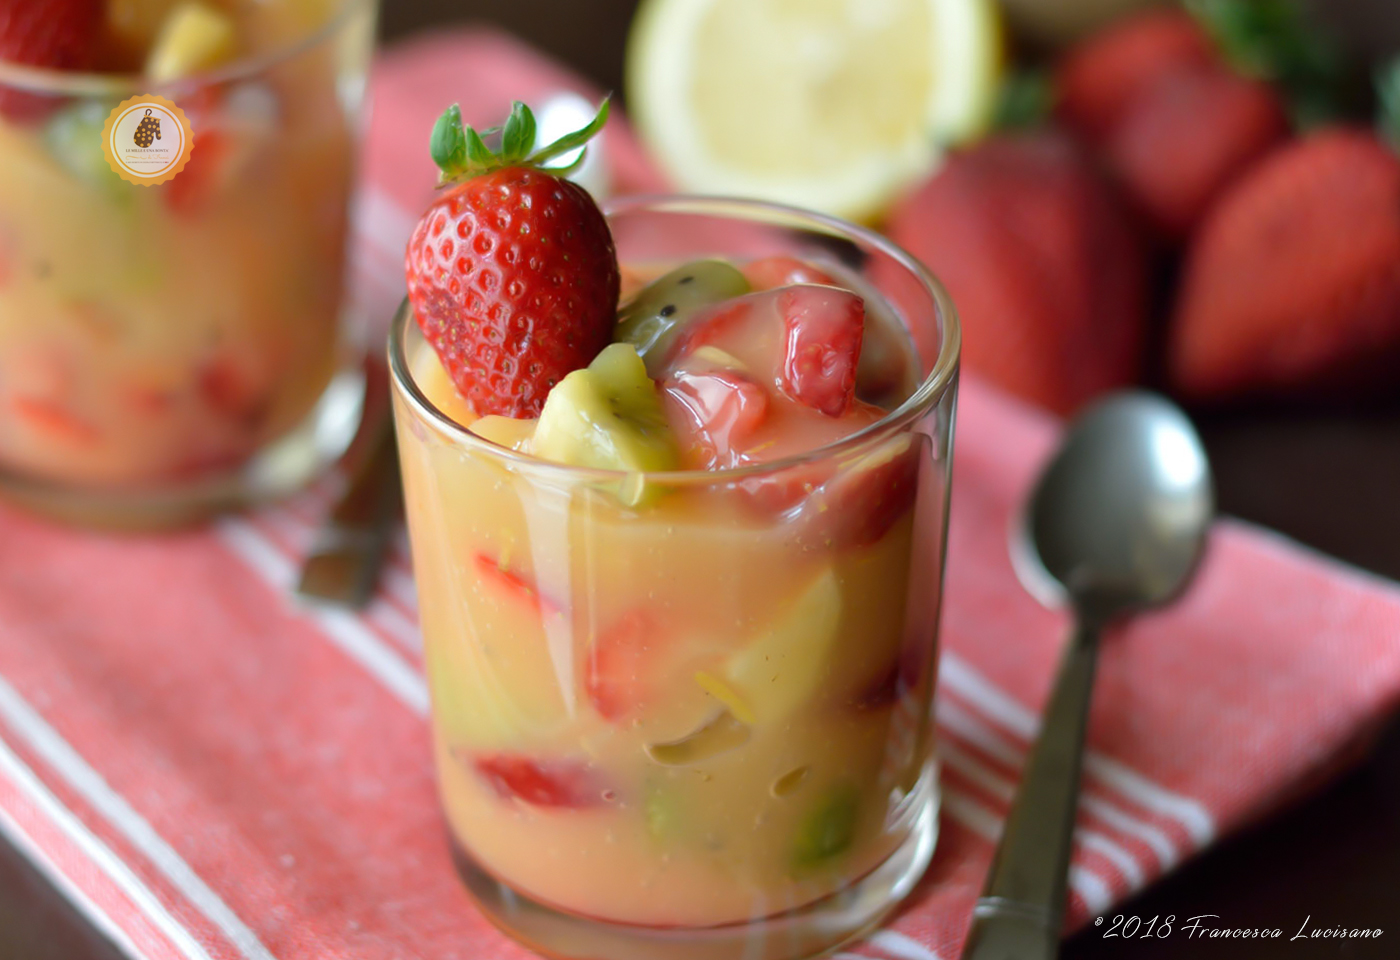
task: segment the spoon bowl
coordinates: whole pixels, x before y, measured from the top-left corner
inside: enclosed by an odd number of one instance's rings
[[[1061,448],[1042,475],[1013,535],[1012,555],[1022,584],[1044,605],[1070,605],[1100,621],[1169,602],[1184,589],[1203,552],[1206,533],[1214,508],[1210,469],[1198,434],[1179,408],[1157,395],[1135,391],[1117,394],[1088,410],[1076,421]]]

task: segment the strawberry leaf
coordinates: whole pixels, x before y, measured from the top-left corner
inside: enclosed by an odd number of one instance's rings
[[[511,114],[504,126],[502,137],[502,159],[509,161],[517,161],[525,159],[533,148],[536,134],[536,123],[532,113],[527,105],[519,101],[514,101]]]
[[[547,161],[584,147],[588,140],[599,132],[606,122],[609,112],[608,101],[605,97],[593,120],[585,126],[532,153],[537,133],[537,123],[527,104],[515,100],[510,115],[503,126],[489,128],[480,132],[462,123],[459,105],[453,104],[436,120],[430,141],[430,155],[439,169],[439,186],[507,167],[518,166],[542,170],[556,176],[562,176],[576,168],[583,157],[563,168],[545,167]],[[492,135],[500,131],[500,150],[495,152],[483,139],[483,135]]]
[[[474,173],[479,171],[483,172],[504,165],[498,162],[498,158],[485,143],[480,136],[471,126],[466,126],[465,130],[466,150],[469,172]]]
[[[529,162],[535,165],[541,165],[549,160],[567,153],[584,145],[605,126],[609,113],[609,98],[605,97],[592,121],[584,127],[560,138],[553,143],[542,148],[530,156]]]
[[[454,103],[436,120],[430,139],[430,155],[440,171],[440,179],[446,179],[465,165],[467,157],[467,145],[462,126],[459,105]]]

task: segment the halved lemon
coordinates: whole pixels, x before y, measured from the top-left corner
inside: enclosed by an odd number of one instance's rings
[[[1002,61],[1001,30],[995,0],[644,0],[627,41],[626,86],[628,106],[641,135],[683,191],[756,197],[822,210],[855,220],[877,217],[901,190],[931,170],[945,146],[973,137],[990,123]]]

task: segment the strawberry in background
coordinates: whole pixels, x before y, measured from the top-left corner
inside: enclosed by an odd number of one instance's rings
[[[1189,252],[1172,324],[1169,357],[1172,382],[1181,393],[1196,400],[1221,400],[1250,396],[1371,391],[1396,385],[1400,361],[1400,156],[1400,63],[1380,76],[1381,133],[1359,126],[1327,126],[1275,150],[1226,192],[1209,216]]]
[[[1010,392],[1061,414],[1069,414],[1099,393],[1133,383],[1138,377],[1145,323],[1146,263],[1141,243],[1115,195],[1071,138],[1052,131],[1000,134],[949,156],[943,168],[897,207],[887,228],[891,237],[923,261],[947,285],[962,321],[964,364]]]
[[[81,70],[92,66],[103,18],[99,0],[0,0],[0,61],[61,70]],[[16,90],[0,90],[0,114],[14,121],[41,117],[49,108],[49,99]]]
[[[1222,191],[1263,154],[1289,135],[1289,121],[1283,96],[1260,76],[1273,76],[1292,59],[1300,26],[1285,4],[1244,0],[1207,0],[1192,5],[1195,14],[1179,9],[1152,10],[1126,18],[1083,41],[1068,53],[1056,70],[1056,115],[1098,152],[1140,214],[1162,240],[1174,242],[1187,238]]]

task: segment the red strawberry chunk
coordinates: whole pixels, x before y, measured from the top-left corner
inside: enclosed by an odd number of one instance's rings
[[[558,759],[537,759],[515,754],[489,754],[465,759],[458,753],[459,760],[466,759],[474,770],[502,799],[519,800],[534,806],[560,808],[581,808],[599,804],[605,800],[595,774],[582,761]]]
[[[646,703],[651,693],[647,668],[651,655],[657,648],[654,642],[658,632],[655,622],[646,611],[638,609],[628,612],[596,637],[589,651],[584,674],[585,692],[599,715],[608,720],[616,722],[631,715]]]
[[[89,446],[101,439],[100,430],[69,410],[59,402],[42,398],[19,396],[12,399],[13,412],[32,429],[75,445]]]
[[[785,323],[786,345],[781,385],[789,396],[831,417],[841,417],[854,403],[855,382],[864,325],[864,302],[858,295],[839,288],[802,285],[783,289],[780,293],[780,310]]]
[[[915,447],[892,452],[886,460],[879,454],[872,454],[869,462],[839,470],[804,507],[810,536],[836,546],[857,548],[875,544],[913,507],[917,493],[919,462]]]
[[[533,583],[517,573],[504,568],[499,561],[484,553],[476,553],[473,558],[473,565],[481,581],[489,587],[535,613],[558,613],[563,608],[552,599],[542,595]]]
[[[752,443],[755,433],[768,415],[770,400],[764,388],[752,379],[736,371],[720,370],[700,373],[678,370],[663,384],[663,399],[667,407],[669,421],[678,434],[692,459],[711,469],[733,467],[744,461],[744,452]]]
[[[814,284],[835,285],[836,281],[829,274],[797,258],[785,256],[774,256],[755,260],[743,265],[742,272],[754,290],[759,291],[797,284]]]
[[[864,328],[864,301],[848,290],[819,285],[799,284],[743,296],[723,304],[691,324],[673,347],[669,366],[674,367],[702,345],[714,345],[740,360],[756,377],[771,377],[775,387],[792,400],[835,418],[849,410],[854,402],[856,372]]]

